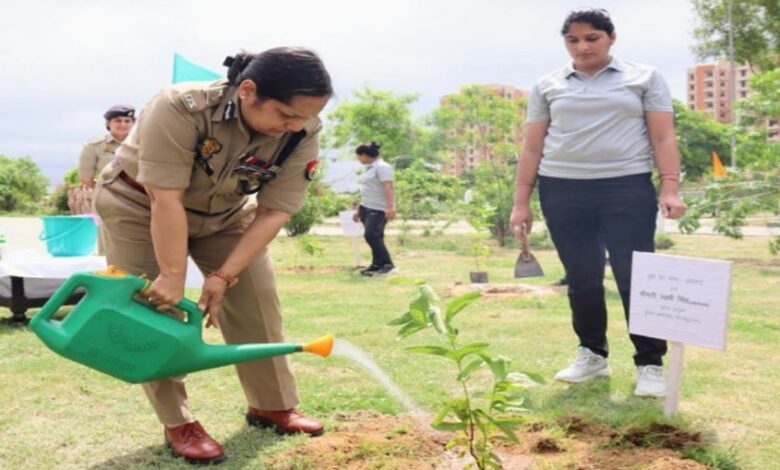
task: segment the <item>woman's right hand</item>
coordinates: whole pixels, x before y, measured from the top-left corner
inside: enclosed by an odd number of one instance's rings
[[[515,204],[510,215],[510,227],[516,238],[520,240],[526,236],[531,231],[533,220],[533,214],[530,208],[530,204]]]
[[[172,278],[161,273],[142,293],[155,308],[161,311],[169,311],[184,297],[184,279]]]
[[[358,222],[359,218],[359,212],[357,211],[355,211],[352,216],[352,220],[355,222]]]

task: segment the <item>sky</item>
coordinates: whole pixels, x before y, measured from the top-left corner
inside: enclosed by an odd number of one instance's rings
[[[674,97],[684,101],[686,68],[695,64],[692,33],[696,20],[688,0],[604,0],[598,3],[564,0],[304,0],[292,1],[114,0],[43,0],[22,2],[2,0],[3,26],[0,31],[0,154],[12,157],[30,156],[55,186],[67,170],[75,167],[81,149],[86,140],[105,134],[103,112],[114,103],[128,103],[139,108],[160,89],[171,83],[173,54],[177,52],[189,60],[223,74],[222,59],[243,49],[254,52],[281,45],[309,47],[319,53],[330,73],[337,93],[329,107],[351,98],[353,90],[364,86],[420,95],[412,110],[418,118],[436,107],[441,96],[457,91],[463,84],[498,83],[529,89],[537,78],[569,62],[559,30],[568,11],[587,5],[609,10],[618,36],[612,54],[622,59],[654,65],[666,79]]]

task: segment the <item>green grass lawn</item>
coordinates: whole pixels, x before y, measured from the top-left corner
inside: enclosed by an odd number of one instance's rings
[[[735,455],[741,469],[774,469],[780,459],[780,408],[777,404],[780,346],[780,259],[769,257],[766,239],[754,238],[738,241],[709,236],[673,236],[676,245],[665,253],[734,260],[728,348],[725,352],[688,347],[679,416],[665,421],[660,402],[633,398],[632,349],[613,279],[607,276],[612,379],[573,388],[550,379],[576,355],[576,342],[571,326],[565,293],[520,299],[479,299],[458,317],[462,341],[489,341],[492,351],[512,358],[514,367],[536,372],[550,380],[532,391],[534,408],[529,421],[552,422],[572,414],[619,427],[658,421],[669,422],[705,433],[712,455]],[[190,468],[172,457],[162,445],[162,431],[139,386],[131,386],[63,359],[48,350],[29,330],[4,324],[0,324],[0,395],[4,399],[0,416],[0,468],[36,469],[53,468]],[[450,365],[437,359],[404,352],[403,348],[434,339],[425,332],[398,344],[388,322],[405,310],[417,279],[426,279],[443,297],[456,282],[467,282],[474,265],[468,236],[413,237],[405,246],[398,246],[392,236],[389,244],[400,273],[385,279],[363,278],[350,268],[354,261],[350,240],[339,237],[320,237],[326,255],[314,259],[295,254],[295,243],[282,236],[272,247],[289,341],[308,341],[329,331],[363,349],[419,406],[432,411],[457,388]],[[304,442],[302,438],[280,438],[268,431],[249,429],[243,425],[244,398],[232,368],[228,367],[189,375],[190,405],[207,430],[227,447],[231,458],[223,468],[264,468],[267,457]],[[319,358],[309,354],[291,356],[303,401],[300,408],[333,424],[340,412],[371,410],[394,414],[406,411],[365,371],[344,357]],[[493,283],[512,282],[513,250],[496,248],[485,262]],[[546,286],[563,275],[554,250],[536,251],[547,276],[525,281]],[[210,329],[206,338],[217,342],[219,334]],[[315,266],[296,272],[294,263]],[[0,317],[10,317],[10,312],[0,309]],[[368,255],[367,247],[362,246],[364,261]],[[187,293],[196,300],[196,290]]]

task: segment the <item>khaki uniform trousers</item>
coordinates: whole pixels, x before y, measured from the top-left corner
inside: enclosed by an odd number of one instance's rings
[[[227,290],[221,305],[220,329],[226,343],[236,344],[285,342],[274,274],[267,250],[263,250],[239,275],[239,282]],[[150,233],[150,210],[138,201],[139,194],[120,180],[98,185],[95,198],[95,207],[103,222],[107,262],[117,268],[136,275],[146,274],[152,280],[159,274]],[[200,216],[188,212],[189,239],[188,243],[189,253],[202,272],[209,273],[219,269],[254,216],[254,207],[245,206],[226,215],[214,216]],[[296,385],[286,355],[236,365],[238,376],[249,405],[259,409],[272,410],[284,410],[294,408],[299,402]],[[160,421],[166,426],[174,426],[196,420],[188,407],[184,375],[146,383],[142,386]]]

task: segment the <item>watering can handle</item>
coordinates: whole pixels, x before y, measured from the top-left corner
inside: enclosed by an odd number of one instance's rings
[[[64,282],[49,299],[33,318],[32,322],[39,323],[49,320],[68,300],[73,294],[76,289],[85,285],[83,281],[84,275],[77,273],[67,278]]]
[[[183,297],[174,307],[187,313],[187,318],[186,325],[195,326],[199,328],[203,320],[203,312],[198,307],[196,303],[185,297]],[[145,296],[144,291],[151,285],[151,281],[142,277],[131,276],[140,281],[141,283],[137,290],[140,295]]]
[[[196,303],[189,299],[185,297],[180,300],[175,307],[187,313],[187,320],[186,325],[194,327],[200,331],[203,320],[203,313],[198,307]]]

